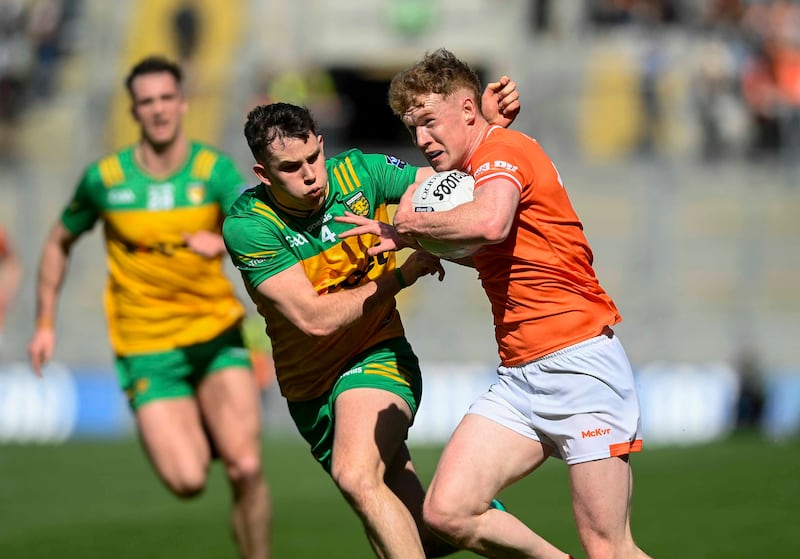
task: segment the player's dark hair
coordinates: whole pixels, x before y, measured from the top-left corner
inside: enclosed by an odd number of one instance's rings
[[[467,63],[457,58],[453,53],[441,47],[433,52],[429,52],[420,60],[394,76],[390,84],[388,96],[390,106],[395,114],[401,116],[418,103],[418,97],[430,94],[439,94],[446,98],[459,89],[466,89],[472,93],[479,109],[481,104],[481,86],[479,77],[470,67]]]
[[[307,108],[280,102],[258,106],[249,112],[244,129],[244,133],[249,147],[255,159],[260,163],[264,164],[271,144],[276,140],[293,139],[305,140],[311,135],[316,135],[317,127],[313,117]]]
[[[178,64],[164,57],[153,55],[145,58],[133,66],[125,80],[125,85],[132,98],[133,92],[132,86],[133,82],[137,77],[148,74],[163,73],[165,72],[171,74],[179,85],[182,83],[183,75],[181,68]]]

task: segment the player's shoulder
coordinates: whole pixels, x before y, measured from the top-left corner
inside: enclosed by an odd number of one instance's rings
[[[226,168],[236,168],[231,156],[217,147],[204,142],[193,140],[189,144],[191,174],[195,178],[201,180],[209,180],[214,171],[222,167]]]
[[[230,159],[230,155],[219,147],[203,141],[195,140],[190,140],[189,143],[190,155],[195,156],[200,153],[205,152],[229,159]]]
[[[86,165],[82,179],[83,184],[91,187],[94,186],[109,188],[122,184],[127,180],[131,172],[134,146],[129,145],[104,155],[92,161]]]
[[[343,164],[362,167],[370,169],[375,168],[379,168],[384,166],[395,167],[399,169],[404,169],[407,167],[414,168],[400,158],[393,155],[389,155],[381,153],[365,153],[356,147],[342,152],[328,158],[325,162],[329,170],[334,169]]]
[[[265,189],[264,185],[261,184],[248,188],[239,195],[232,205],[224,223],[234,222],[246,227],[248,223],[258,223],[260,227],[266,224],[271,224],[281,229],[285,227],[284,221],[272,206],[271,202],[265,194]]]
[[[514,129],[497,126],[493,126],[487,131],[484,143],[490,145],[499,143],[508,145],[524,147],[529,147],[533,144],[540,148],[538,141],[534,138],[520,131]]]
[[[484,140],[478,149],[485,154],[496,154],[501,153],[508,157],[519,159],[523,161],[549,161],[549,156],[537,139],[522,132],[515,130],[499,127],[495,127],[488,132]]]
[[[249,213],[258,199],[257,192],[259,185],[244,189],[234,201],[228,213],[229,217],[234,215],[238,216],[245,215]]]
[[[326,157],[326,166],[331,169],[348,160],[362,161],[365,156],[364,152],[357,148],[353,148],[341,152],[334,155]]]

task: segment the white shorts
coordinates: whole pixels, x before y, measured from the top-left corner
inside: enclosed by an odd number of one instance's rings
[[[632,370],[624,348],[611,330],[607,333],[549,354],[523,366],[498,368],[498,381],[468,409],[468,413],[478,414],[553,449],[553,455],[571,464],[624,455],[642,450],[640,407]]]

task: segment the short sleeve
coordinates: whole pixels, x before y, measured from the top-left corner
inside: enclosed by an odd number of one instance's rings
[[[81,179],[77,186],[72,198],[61,214],[61,222],[72,234],[78,236],[92,229],[100,216],[100,209],[94,196],[100,180],[92,168],[89,168]]]
[[[255,288],[268,278],[290,267],[298,262],[297,257],[293,254],[278,227],[270,221],[253,214],[237,214],[229,216],[224,220],[222,231],[225,244],[234,265],[241,273],[244,279],[251,287]]]
[[[210,182],[214,197],[218,202],[223,213],[227,215],[229,210],[236,199],[247,187],[246,181],[232,160],[228,157],[224,155],[220,155],[216,162],[212,173]]]

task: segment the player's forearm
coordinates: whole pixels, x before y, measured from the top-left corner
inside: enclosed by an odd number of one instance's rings
[[[309,336],[320,337],[328,336],[351,325],[397,294],[403,288],[395,273],[383,275],[375,280],[367,282],[357,288],[345,289],[318,297],[315,302],[303,315],[298,322],[297,326]]]
[[[69,256],[68,248],[51,236],[46,243],[41,256],[37,278],[36,299],[36,327],[53,327],[59,295],[66,272]]]

